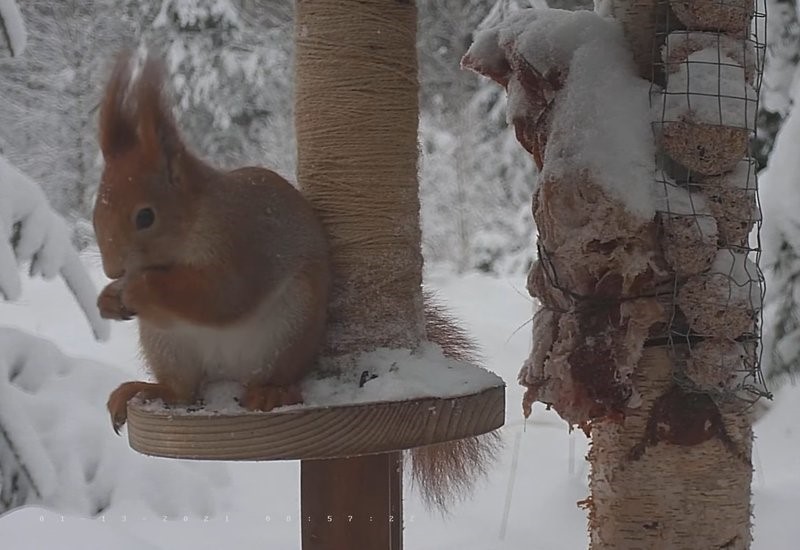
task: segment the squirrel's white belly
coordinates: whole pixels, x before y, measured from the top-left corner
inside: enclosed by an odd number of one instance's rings
[[[234,381],[245,383],[252,381],[266,382],[280,353],[285,350],[302,326],[306,308],[307,297],[301,295],[288,279],[286,283],[278,287],[248,318],[227,327],[212,327],[182,323],[177,323],[160,331],[160,339],[176,352],[174,356],[183,358],[174,365],[175,370],[189,369],[185,374],[188,378],[201,379],[207,382],[224,381]]]

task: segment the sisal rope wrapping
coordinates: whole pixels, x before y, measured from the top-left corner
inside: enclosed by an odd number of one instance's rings
[[[326,354],[332,356],[378,347],[416,347],[423,334],[420,234],[417,170],[418,87],[415,41],[416,11],[413,3],[375,0],[298,0],[296,8],[295,121],[298,146],[298,181],[307,198],[311,201],[329,232],[334,276]]]

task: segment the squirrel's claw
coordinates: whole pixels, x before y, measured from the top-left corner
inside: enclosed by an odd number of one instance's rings
[[[107,406],[111,419],[112,426],[116,434],[120,436],[120,431],[127,419],[127,403],[133,397],[142,389],[140,382],[127,382],[122,384],[111,393],[107,402]]]
[[[127,413],[121,416],[112,414],[112,427],[116,435],[121,435],[120,431],[126,422]]]
[[[116,434],[120,435],[120,430],[127,420],[127,409],[128,403],[132,398],[141,393],[144,399],[155,399],[160,398],[167,402],[174,402],[176,401],[174,392],[168,387],[164,385],[156,383],[139,381],[130,381],[122,384],[113,391],[110,395],[107,404],[107,408],[110,414],[113,428]]]

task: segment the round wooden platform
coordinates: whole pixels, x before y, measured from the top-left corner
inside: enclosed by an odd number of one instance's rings
[[[238,414],[201,414],[180,409],[154,409],[135,400],[128,404],[128,434],[131,447],[144,454],[164,457],[213,460],[251,460],[328,459],[386,452],[433,444],[482,434],[503,426],[505,413],[505,387],[499,384],[468,395],[366,403],[326,407],[302,407],[265,413],[245,412]]]

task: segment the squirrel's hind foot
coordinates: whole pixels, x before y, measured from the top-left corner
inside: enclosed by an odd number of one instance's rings
[[[157,383],[138,381],[130,381],[122,384],[111,393],[107,403],[107,407],[111,417],[112,425],[113,429],[119,436],[120,430],[127,420],[127,405],[130,400],[140,393],[144,399],[161,399],[167,403],[176,403],[177,401],[175,392],[166,385]]]
[[[303,402],[302,395],[299,386],[295,384],[284,386],[265,384],[251,384],[247,386],[242,402],[242,406],[247,409],[252,410],[269,411],[277,407],[299,404]]]

